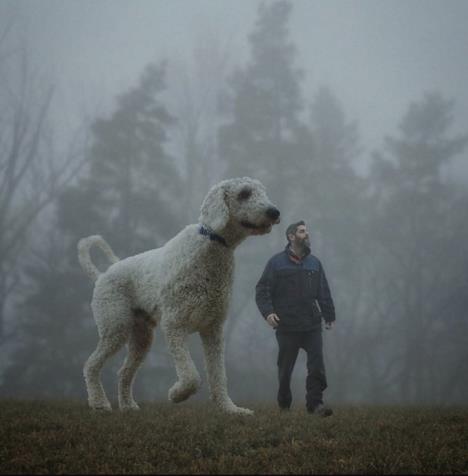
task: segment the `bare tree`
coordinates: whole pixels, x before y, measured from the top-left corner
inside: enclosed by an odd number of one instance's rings
[[[82,165],[81,155],[77,149],[76,139],[81,132],[71,142],[69,150],[65,157],[58,157],[54,149],[54,139],[48,120],[54,89],[52,85],[42,86],[39,75],[32,70],[27,48],[9,40],[13,26],[10,22],[0,34],[0,212],[0,342],[4,339],[5,309],[6,301],[19,282],[18,260],[25,248],[32,225],[42,211],[57,197],[63,186],[75,176]]]

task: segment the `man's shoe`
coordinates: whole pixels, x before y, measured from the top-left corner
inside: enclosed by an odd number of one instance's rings
[[[322,404],[318,404],[314,409],[310,410],[308,410],[309,413],[320,417],[327,417],[332,415],[334,411],[330,408]]]

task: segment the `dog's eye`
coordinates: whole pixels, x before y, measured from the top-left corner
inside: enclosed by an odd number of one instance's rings
[[[241,190],[238,195],[238,200],[246,200],[250,198],[252,194],[252,190],[247,188],[242,190]]]

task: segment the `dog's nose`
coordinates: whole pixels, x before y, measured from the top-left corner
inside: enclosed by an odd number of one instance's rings
[[[267,209],[266,212],[267,217],[273,220],[277,220],[278,219],[280,215],[280,211],[276,208],[275,207],[271,207]]]

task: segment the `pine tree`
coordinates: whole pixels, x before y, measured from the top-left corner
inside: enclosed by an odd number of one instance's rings
[[[249,37],[252,58],[246,67],[235,72],[230,81],[230,95],[225,104],[225,111],[229,117],[228,122],[220,128],[219,135],[220,155],[228,161],[227,176],[239,176],[248,175],[260,179],[269,190],[273,200],[281,202],[284,196],[284,183],[289,178],[288,169],[294,169],[295,159],[293,152],[294,140],[300,126],[299,118],[302,108],[300,85],[303,74],[295,65],[296,49],[289,39],[288,22],[293,5],[285,0],[268,3],[262,3],[259,8],[257,21],[254,30]]]
[[[266,187],[270,198],[280,209],[282,213],[287,209],[286,202],[288,195],[287,185],[295,166],[295,136],[299,133],[302,102],[300,86],[303,74],[295,65],[296,49],[289,38],[288,23],[293,4],[287,0],[261,3],[253,32],[249,35],[250,59],[245,66],[237,69],[228,81],[226,91],[221,103],[221,112],[225,122],[218,129],[218,155],[226,162],[225,177],[248,176],[259,179]],[[236,277],[234,283],[232,306],[225,330],[226,339],[228,374],[242,376],[238,362],[251,366],[252,372],[259,365],[258,352],[264,357],[275,351],[274,344],[256,308],[253,291],[263,266],[269,258],[283,243],[283,235],[274,229],[270,236],[248,239],[236,253]],[[243,354],[241,360],[234,352]]]
[[[109,119],[96,119],[92,128],[94,138],[89,157],[90,165],[89,174],[76,187],[69,190],[62,203],[61,215],[64,227],[75,231],[83,226],[76,222],[84,219],[74,215],[76,203],[86,203],[85,212],[88,218],[92,217],[101,224],[97,229],[93,223],[93,233],[99,232],[106,236],[112,236],[112,245],[118,255],[125,256],[161,245],[180,229],[178,200],[174,200],[180,191],[181,181],[174,159],[166,151],[169,129],[175,120],[168,112],[159,97],[164,90],[164,65],[149,65],[145,70],[138,85],[118,98],[116,110]]]
[[[387,340],[398,366],[399,393],[394,397],[407,402],[420,401],[429,398],[443,400],[443,388],[436,392],[437,383],[435,354],[440,351],[439,330],[445,327],[444,304],[453,291],[453,282],[461,277],[459,266],[453,259],[453,250],[460,238],[459,230],[454,232],[452,211],[458,199],[453,185],[444,178],[444,167],[465,149],[468,142],[468,136],[451,135],[454,103],[436,93],[426,93],[422,100],[411,104],[401,123],[399,137],[387,137],[384,153],[375,154],[372,175],[375,188],[373,195],[374,210],[373,223],[373,236],[379,244],[378,278],[375,282],[384,292],[377,297],[387,324],[393,329]]]

